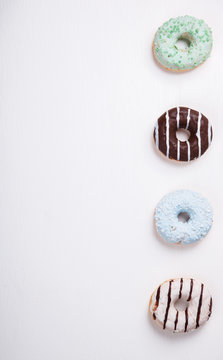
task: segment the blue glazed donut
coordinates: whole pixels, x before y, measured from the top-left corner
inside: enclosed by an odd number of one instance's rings
[[[181,244],[185,245],[194,243],[200,240],[206,236],[210,229],[212,224],[213,214],[211,206],[206,198],[202,197],[199,193],[188,190],[179,190],[165,195],[158,204],[155,211],[155,222],[157,231],[160,236],[169,243],[174,244]]]

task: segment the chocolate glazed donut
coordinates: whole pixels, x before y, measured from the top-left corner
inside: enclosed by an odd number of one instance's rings
[[[186,107],[175,107],[164,113],[157,121],[154,131],[154,138],[157,148],[168,158],[181,161],[189,161],[197,158],[204,154],[210,145],[212,140],[212,128],[207,118],[199,112]],[[181,141],[176,138],[176,131],[179,129],[189,130],[190,134],[188,141]]]

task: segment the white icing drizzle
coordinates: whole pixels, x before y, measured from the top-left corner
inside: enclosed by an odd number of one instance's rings
[[[208,146],[210,146],[211,142],[211,126],[209,122],[208,123]]]
[[[179,112],[180,110],[178,106],[177,109],[177,119],[176,117],[177,123],[177,129],[179,129],[180,113],[179,115]]]
[[[186,129],[187,130],[188,130],[190,119],[190,108],[188,108],[187,122]]]
[[[181,141],[177,140],[177,160],[180,160],[180,142]]]
[[[201,144],[200,129],[201,118],[202,116],[200,112],[199,113],[198,118],[197,131],[196,135],[198,139],[198,157],[202,156],[201,155]]]
[[[188,140],[185,142],[187,142],[188,150],[188,161],[190,161],[190,144]]]
[[[155,127],[155,131],[156,145],[158,149],[159,147],[159,121],[158,120]]]
[[[167,148],[166,152],[166,156],[169,157],[169,115],[167,110],[166,115],[166,148]]]

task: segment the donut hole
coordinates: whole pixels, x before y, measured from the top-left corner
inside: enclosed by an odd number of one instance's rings
[[[174,304],[175,309],[178,311],[185,311],[187,309],[188,305],[188,301],[184,298],[181,298],[177,300]]]
[[[183,142],[185,141],[189,141],[188,140],[190,137],[190,132],[188,130],[181,128],[176,131],[176,135],[177,139]]]
[[[188,213],[186,212],[180,212],[177,217],[178,217],[178,221],[183,223],[187,223],[189,221],[190,217]]]
[[[191,44],[191,40],[186,37],[186,35],[181,35],[176,42],[175,47],[179,50],[184,51],[188,50]]]

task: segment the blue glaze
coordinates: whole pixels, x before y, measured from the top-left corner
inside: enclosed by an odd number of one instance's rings
[[[213,216],[213,212],[211,206],[206,198],[202,197],[199,193],[188,190],[179,190],[168,194],[161,199],[156,208],[155,215],[155,222],[158,233],[166,241],[173,244],[190,244],[198,241],[205,237],[211,228]],[[178,220],[178,215],[183,212],[186,212],[190,217],[188,221],[184,223]]]

